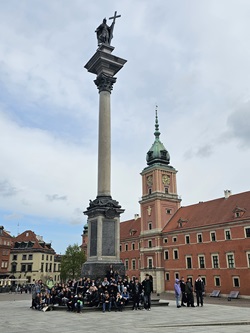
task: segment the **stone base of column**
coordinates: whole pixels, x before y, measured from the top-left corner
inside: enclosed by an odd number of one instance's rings
[[[124,277],[125,275],[125,267],[123,263],[121,262],[113,262],[115,263],[109,262],[98,262],[100,261],[94,262],[88,262],[88,261],[83,264],[81,273],[82,277],[88,277],[91,279],[102,279],[106,276],[110,266],[111,265],[113,266],[113,270],[117,272],[119,276]]]

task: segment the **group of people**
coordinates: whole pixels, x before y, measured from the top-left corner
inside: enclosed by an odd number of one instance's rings
[[[46,311],[50,309],[51,305],[55,306],[59,305],[67,307],[67,310],[80,313],[85,306],[101,308],[103,312],[114,310],[117,311],[122,311],[124,306],[131,303],[133,310],[141,309],[150,310],[151,308],[151,293],[153,290],[153,286],[152,277],[148,275],[145,276],[145,280],[140,283],[138,278],[134,278],[129,282],[125,277],[124,279],[119,276],[108,275],[102,279],[92,280],[89,278],[81,278],[78,280],[70,280],[66,283],[54,283],[52,276],[44,283],[40,280],[35,282],[32,288],[32,303],[31,308],[39,310]]]
[[[177,308],[179,308],[183,306],[191,307],[195,307],[194,302],[194,293],[196,294],[197,306],[203,306],[203,298],[205,291],[204,281],[202,279],[200,275],[198,275],[198,277],[195,281],[194,286],[193,286],[191,278],[187,278],[186,282],[183,276],[180,280],[178,279],[175,280],[174,288],[176,303]]]

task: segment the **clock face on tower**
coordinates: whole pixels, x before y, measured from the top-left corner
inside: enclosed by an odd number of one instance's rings
[[[152,175],[151,175],[147,177],[147,184],[148,186],[152,186],[153,182],[153,178]]]
[[[170,183],[170,177],[168,175],[164,174],[163,176],[162,174],[162,183],[165,185],[169,185]]]

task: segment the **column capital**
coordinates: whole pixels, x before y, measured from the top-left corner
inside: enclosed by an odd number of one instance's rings
[[[108,91],[110,94],[113,88],[113,84],[116,82],[116,78],[103,73],[102,73],[100,74],[99,74],[94,82],[96,85],[99,91],[99,94],[102,91]]]

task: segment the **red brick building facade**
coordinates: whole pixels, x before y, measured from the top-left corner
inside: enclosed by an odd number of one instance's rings
[[[10,252],[13,241],[13,237],[7,232],[5,231],[3,226],[0,226],[0,279],[4,279],[9,276],[9,268]]]
[[[120,255],[126,267],[126,272],[129,277],[140,276],[142,280],[146,273],[152,275],[154,280],[154,291],[161,292],[173,289],[175,278],[189,277],[194,281],[200,273],[204,281],[207,294],[219,289],[221,293],[226,295],[233,291],[239,291],[241,296],[246,295],[250,297],[250,192],[246,192],[232,195],[230,191],[225,191],[225,197],[184,207],[179,206],[181,201],[177,193],[176,170],[171,166],[169,153],[159,139],[160,134],[157,115],[156,113],[155,134],[155,140],[147,155],[147,167],[141,172],[142,182],[141,216],[121,223],[120,232]]]

